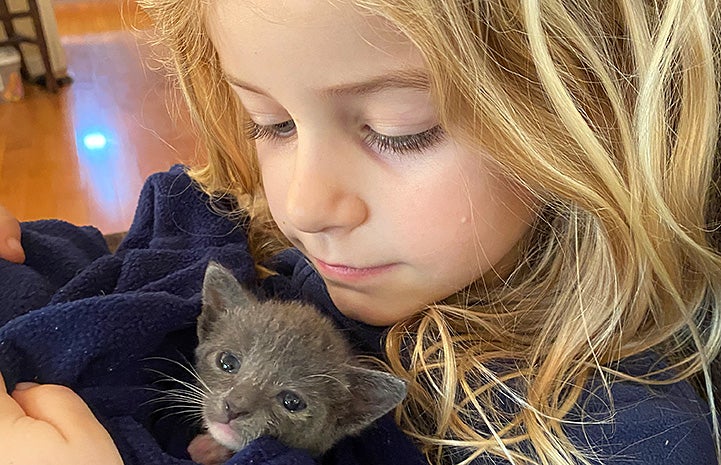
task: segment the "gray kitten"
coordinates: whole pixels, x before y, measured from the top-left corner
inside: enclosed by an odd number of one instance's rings
[[[276,438],[288,446],[303,449],[318,457],[344,436],[357,433],[400,403],[406,395],[405,382],[390,374],[362,367],[354,359],[348,344],[329,320],[313,307],[299,302],[259,301],[239,283],[230,271],[211,261],[206,271],[203,286],[203,306],[198,321],[199,344],[196,350],[196,368],[203,393],[202,418],[208,433],[195,438],[188,449],[193,459],[205,464],[220,463],[258,437],[268,435]]]

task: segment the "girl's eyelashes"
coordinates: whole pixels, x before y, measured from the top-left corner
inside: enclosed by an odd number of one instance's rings
[[[444,140],[446,134],[439,124],[429,129],[419,133],[399,136],[390,136],[379,133],[366,126],[365,129],[366,133],[363,139],[364,143],[381,155],[400,155],[412,153],[418,153],[431,148]],[[269,125],[261,125],[250,120],[246,123],[245,132],[247,137],[253,140],[261,140],[276,141],[292,137],[296,131],[295,122],[291,119],[280,123]]]
[[[274,140],[287,138],[292,136],[295,132],[295,124],[292,119],[280,123],[269,125],[260,125],[251,120],[248,120],[245,127],[245,132],[247,137],[253,140]]]
[[[402,155],[412,153],[419,153],[431,148],[443,141],[445,137],[445,133],[439,124],[429,129],[415,134],[396,136],[389,136],[378,133],[367,127],[368,132],[364,139],[365,143],[369,146],[374,148],[379,154],[396,155]]]

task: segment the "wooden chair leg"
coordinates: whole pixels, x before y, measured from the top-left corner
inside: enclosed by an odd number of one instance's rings
[[[15,48],[18,52],[21,58],[21,74],[24,80],[30,78],[29,70],[23,53],[22,52],[20,45],[17,40],[14,40],[17,36],[11,16],[7,5],[6,0],[0,0],[0,18],[8,41],[2,43],[3,45],[7,43]]]
[[[36,0],[27,0],[28,8],[27,12],[11,14],[7,5],[6,0],[0,0],[0,19],[7,35],[8,40],[0,42],[0,45],[12,45],[20,52],[21,58],[21,67],[22,75],[26,78],[30,78],[27,62],[20,46],[20,42],[26,42],[34,44],[38,47],[45,71],[45,83],[46,89],[52,92],[56,92],[59,86],[53,70],[39,9]],[[22,37],[17,34],[13,22],[13,17],[30,17],[32,21],[35,34],[35,38]]]
[[[14,25],[13,25],[8,6],[7,5],[6,0],[0,0],[0,17],[8,39],[12,39],[15,34]]]
[[[58,83],[53,71],[48,48],[38,6],[36,0],[28,0],[29,11],[33,19],[36,38],[36,44],[38,45],[45,69],[46,87],[50,92],[57,92],[58,88]]]

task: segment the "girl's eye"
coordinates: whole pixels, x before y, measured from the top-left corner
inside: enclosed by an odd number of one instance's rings
[[[295,122],[291,119],[278,124],[266,125],[261,125],[250,120],[246,123],[245,132],[247,137],[253,140],[273,140],[291,137],[295,132]]]
[[[279,393],[277,397],[278,400],[285,409],[292,413],[304,410],[307,406],[303,399],[298,396],[295,392],[286,390]]]
[[[233,354],[229,352],[220,352],[216,359],[216,364],[219,368],[225,372],[232,374],[237,373],[240,367],[240,360]]]
[[[445,139],[445,133],[441,127],[438,125],[419,133],[400,136],[390,136],[378,133],[366,126],[367,133],[364,138],[364,143],[373,148],[380,154],[395,155],[402,155],[410,153],[418,153],[431,148]],[[292,137],[296,132],[295,122],[291,119],[278,124],[268,125],[260,125],[250,120],[247,123],[245,130],[247,137],[253,140],[278,140]]]
[[[365,143],[376,150],[379,154],[396,155],[402,155],[412,153],[418,153],[431,148],[443,141],[445,137],[445,131],[438,125],[419,133],[409,135],[397,136],[389,136],[378,133],[367,127],[368,133],[364,138]]]

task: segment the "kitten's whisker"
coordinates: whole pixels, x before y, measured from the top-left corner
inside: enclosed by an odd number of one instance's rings
[[[165,401],[165,405],[159,407],[152,410],[156,413],[165,412],[170,412],[161,418],[165,418],[171,415],[180,415],[184,417],[188,417],[202,419],[203,411],[203,404],[193,399],[189,399],[168,397],[168,398],[153,399],[143,404],[150,404]]]
[[[182,397],[167,396],[165,397],[150,399],[140,404],[142,405],[165,404],[170,403],[186,405],[191,406],[198,408],[202,408],[203,403],[203,399],[197,399]]]
[[[175,405],[170,405],[153,410],[156,412],[170,411],[177,410],[179,414],[192,414],[201,418],[202,414],[202,410],[199,406],[195,405],[190,405],[179,404]]]
[[[191,399],[202,402],[208,397],[199,393],[198,393],[181,389],[171,389],[160,393],[160,398],[166,398],[187,399]]]
[[[207,385],[198,375],[195,369],[174,360],[160,357],[151,357],[144,360],[160,360],[169,362],[180,367],[194,379],[198,384],[180,379],[153,368],[145,368],[149,372],[161,376],[157,383],[170,382],[177,384],[181,387],[167,389],[148,387],[143,388],[159,395],[155,398],[150,399],[141,405],[160,404],[153,410],[157,415],[166,412],[157,419],[160,421],[173,416],[179,416],[184,423],[203,424],[203,406],[211,391]]]
[[[139,388],[144,391],[148,391],[154,393],[162,393],[167,392],[166,390],[150,387],[144,386]]]
[[[148,368],[147,371],[157,374],[163,377],[160,381],[170,381],[175,382],[184,386],[193,391],[206,396],[206,392],[210,392],[210,390],[204,382],[203,383],[207,390],[207,391],[196,385],[192,383],[185,381],[179,379],[162,372],[158,370]]]
[[[176,395],[177,396],[169,395],[167,396],[149,400],[144,403],[151,404],[157,404],[161,403],[174,402],[178,403],[182,402],[191,405],[202,405],[204,401],[203,399],[194,398]]]
[[[202,423],[202,415],[195,414],[191,415],[183,414],[183,412],[170,412],[159,417],[157,421],[160,421],[173,416],[180,416],[185,423]]]
[[[189,391],[182,389],[173,389],[165,390],[150,388],[144,388],[147,390],[157,393],[157,397],[149,399],[140,405],[147,405],[169,403],[173,403],[191,406],[197,409],[201,409],[207,397],[204,393]]]
[[[180,380],[176,380],[178,383],[185,387],[189,390],[203,397],[207,397],[207,394],[211,391],[209,390],[206,391],[199,387],[191,383]]]
[[[178,366],[188,373],[204,387],[207,391],[211,390],[204,381],[198,374],[194,367],[190,364],[186,365],[175,360],[163,357],[148,357],[143,360],[156,360],[167,361]]]
[[[185,389],[173,388],[166,389],[147,387],[141,387],[142,390],[160,394],[165,394],[171,392],[179,392],[191,394],[199,398],[203,398],[207,397],[207,393],[200,391],[189,391]]]

